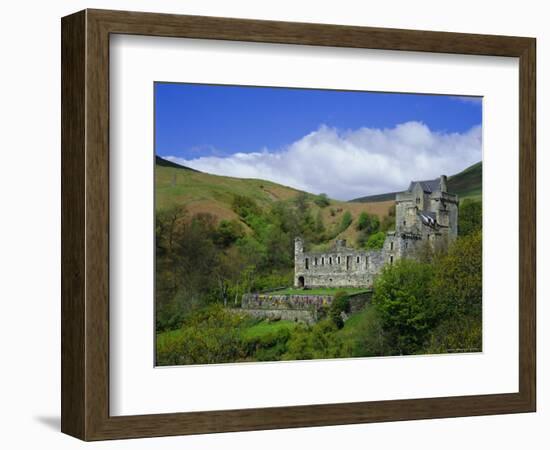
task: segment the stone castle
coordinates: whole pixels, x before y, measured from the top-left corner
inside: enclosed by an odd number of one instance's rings
[[[411,182],[407,190],[396,194],[396,218],[395,231],[388,232],[382,250],[358,250],[348,247],[345,240],[337,240],[333,249],[321,252],[305,252],[302,238],[295,238],[295,287],[307,288],[316,287],[371,287],[375,278],[386,264],[392,264],[400,258],[414,258],[421,246],[429,244],[433,248],[446,245],[457,237],[458,225],[458,196],[447,192],[447,177],[443,175],[433,180]]]

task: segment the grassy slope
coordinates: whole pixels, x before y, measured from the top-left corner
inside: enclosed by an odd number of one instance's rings
[[[275,201],[288,201],[296,197],[300,191],[286,186],[259,179],[246,179],[212,175],[177,166],[172,163],[165,164],[158,160],[155,169],[155,186],[156,208],[161,210],[177,204],[184,205],[188,211],[190,215],[198,213],[211,213],[219,219],[239,219],[232,209],[231,204],[235,195],[243,195],[254,199],[259,206],[267,208]],[[354,243],[357,237],[357,232],[355,228],[355,221],[362,211],[377,215],[382,219],[388,212],[394,201],[367,203],[356,203],[331,200],[331,205],[321,209],[311,201],[310,206],[314,219],[320,210],[325,227],[330,230],[340,223],[345,212],[349,211],[352,215],[354,221],[348,229],[335,238],[347,238],[350,243]]]
[[[453,176],[448,179],[448,188],[449,192],[458,194],[460,200],[467,198],[471,198],[481,200],[482,188],[482,163],[480,162],[469,167],[458,174]]]
[[[480,162],[467,168],[461,172],[448,178],[448,189],[450,193],[458,194],[460,201],[466,198],[481,199],[482,185],[482,163]],[[396,191],[391,193],[381,194],[363,197],[352,200],[352,202],[383,202],[395,198]]]

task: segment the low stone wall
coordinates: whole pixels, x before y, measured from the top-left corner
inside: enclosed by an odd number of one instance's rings
[[[310,295],[306,294],[292,295],[268,294],[250,293],[252,294],[243,294],[241,307],[244,312],[254,317],[265,318],[280,320],[287,320],[298,321],[310,324],[317,321],[322,308],[331,306],[335,296],[329,295]],[[358,312],[369,302],[372,296],[372,292],[366,292],[349,296],[350,310],[351,314]]]
[[[244,294],[242,298],[242,308],[269,309],[318,309],[324,306],[330,306],[333,300],[333,296],[329,295],[310,295],[306,294],[294,295],[288,295],[266,294],[250,293],[252,294]]]

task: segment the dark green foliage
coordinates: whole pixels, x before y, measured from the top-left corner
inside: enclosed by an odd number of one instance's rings
[[[315,197],[314,201],[316,205],[322,208],[325,208],[326,206],[330,205],[330,201],[329,199],[325,193],[322,193]]]
[[[363,231],[369,235],[378,232],[380,226],[380,222],[378,216],[364,212],[362,212],[359,216],[356,227],[358,231]]]
[[[444,313],[449,317],[456,319],[463,316],[469,316],[481,318],[482,296],[482,232],[476,232],[466,237],[460,238],[451,246],[448,253],[440,258],[434,268],[434,277],[431,294],[440,305],[444,305],[445,309]]]
[[[241,195],[235,195],[232,202],[232,208],[234,212],[244,219],[260,214],[260,210],[256,203],[252,198]]]
[[[342,219],[339,228],[339,233],[340,233],[346,230],[351,224],[353,220],[352,215],[349,211],[345,211],[342,217]]]
[[[292,334],[287,344],[288,350],[282,357],[286,360],[299,360],[318,359],[348,357],[352,355],[352,346],[350,342],[345,340],[337,333],[338,329],[334,323],[330,320],[323,320],[311,327],[301,326],[296,328]]]
[[[450,246],[448,252],[430,252],[431,256],[424,261],[401,260],[392,266],[387,266],[375,283],[374,290],[373,303],[380,321],[379,331],[370,330],[374,325],[369,326],[371,338],[378,336],[378,349],[385,354],[405,354],[466,351],[481,351],[482,275],[481,231],[468,236],[460,238]]]
[[[482,202],[469,199],[467,199],[460,203],[459,212],[458,232],[460,236],[466,236],[479,231],[482,229]]]
[[[386,235],[387,234],[382,231],[370,235],[365,245],[366,249],[373,250],[382,249],[385,241]]]
[[[269,333],[259,336],[255,336],[247,338],[244,343],[246,350],[248,356],[260,361],[274,361],[281,360],[282,356],[287,350],[287,342],[292,334],[288,328],[280,328]]]
[[[379,314],[388,348],[392,354],[414,354],[420,350],[434,321],[434,305],[429,294],[432,277],[432,269],[430,265],[408,260],[400,260],[396,264],[386,267],[379,278],[375,281],[373,300]]]
[[[329,309],[328,315],[330,319],[339,330],[344,326],[344,322],[342,317],[342,313],[349,313],[349,299],[347,293],[344,291],[339,291],[335,293],[333,301]]]
[[[239,222],[234,220],[230,221],[226,220],[222,220],[219,224],[214,237],[214,241],[218,246],[222,248],[226,248],[237,241],[238,239],[243,238],[245,234],[243,225]]]
[[[243,318],[219,306],[215,305],[198,311],[187,318],[183,323],[181,333],[172,335],[175,337],[159,341],[157,347],[157,365],[190,364],[210,364],[236,361],[243,357],[243,347],[239,328],[243,322]]]

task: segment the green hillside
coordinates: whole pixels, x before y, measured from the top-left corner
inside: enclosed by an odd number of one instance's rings
[[[448,179],[448,188],[449,192],[457,194],[460,200],[467,198],[472,198],[477,200],[481,200],[482,190],[482,161],[467,168],[461,172],[453,176]]]
[[[461,172],[448,178],[448,192],[458,195],[460,200],[467,198],[479,200],[481,199],[482,187],[482,161],[467,168]],[[361,197],[350,201],[352,202],[384,202],[390,200],[394,200],[397,192],[391,192],[389,193],[379,194]]]
[[[329,199],[329,204],[323,207],[319,206],[315,201],[319,198],[313,194],[305,193],[296,189],[268,181],[257,179],[247,179],[213,175],[184,167],[158,157],[156,161],[155,182],[156,209],[160,211],[176,205],[184,206],[190,216],[199,213],[207,213],[213,215],[219,220],[242,220],[233,209],[232,204],[235,196],[242,196],[253,200],[260,208],[267,210],[278,201],[291,202],[301,195],[305,196],[306,202],[313,218],[320,216],[327,230],[337,230],[345,214],[349,212],[352,217],[352,223],[347,229],[336,235],[331,240],[338,238],[348,239],[351,244],[355,243],[357,236],[357,231],[354,225],[359,216],[363,212],[376,215],[382,220],[387,215],[394,201],[365,203],[343,202]]]

